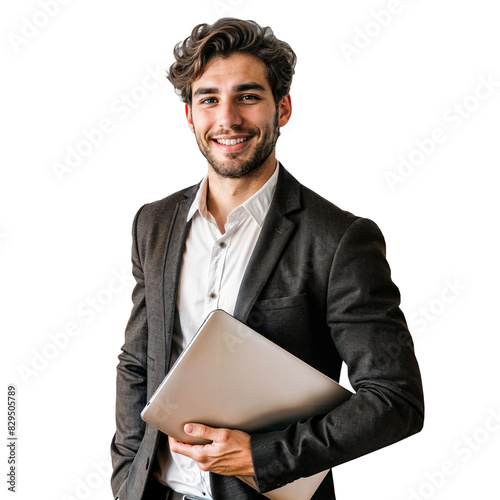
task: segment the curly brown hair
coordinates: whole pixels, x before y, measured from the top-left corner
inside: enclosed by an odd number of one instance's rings
[[[251,55],[259,59],[265,64],[267,77],[276,104],[289,93],[296,63],[296,56],[289,44],[276,38],[270,27],[262,27],[254,21],[246,21],[234,18],[221,18],[211,25],[204,23],[196,26],[189,37],[175,46],[174,55],[176,60],[169,69],[167,77],[184,103],[191,105],[192,101],[192,83],[202,75],[209,61],[215,57],[227,57],[235,53],[242,53]]]

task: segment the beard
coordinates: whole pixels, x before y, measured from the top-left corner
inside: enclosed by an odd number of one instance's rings
[[[274,150],[278,138],[280,134],[279,125],[279,110],[276,109],[273,125],[266,127],[262,136],[255,149],[249,158],[245,160],[239,160],[239,153],[226,153],[226,160],[221,161],[217,159],[208,146],[205,145],[199,138],[195,128],[195,135],[198,146],[201,152],[218,175],[227,178],[241,178],[251,175],[258,176],[261,168]],[[253,137],[258,137],[258,130],[237,128],[237,127],[230,131],[235,134],[249,134]],[[211,142],[210,137],[207,141]]]

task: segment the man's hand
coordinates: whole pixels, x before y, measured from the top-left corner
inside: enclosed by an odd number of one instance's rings
[[[228,476],[242,475],[247,476],[253,476],[254,472],[250,449],[250,435],[242,431],[219,428],[214,428],[200,424],[186,424],[184,430],[187,435],[212,440],[212,444],[200,445],[192,445],[180,442],[170,437],[168,438],[171,451],[184,455],[193,459],[201,470]]]

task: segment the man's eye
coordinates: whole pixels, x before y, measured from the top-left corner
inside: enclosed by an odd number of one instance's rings
[[[217,102],[218,101],[214,98],[209,98],[202,100],[201,103],[204,104],[213,104]]]
[[[254,95],[243,95],[241,99],[245,101],[259,100],[258,99],[258,97]]]

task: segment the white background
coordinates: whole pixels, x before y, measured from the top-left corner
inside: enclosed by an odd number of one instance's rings
[[[376,221],[386,236],[389,260],[412,331],[424,381],[427,410],[424,432],[402,442],[335,469],[337,498],[384,500],[497,498],[500,431],[500,413],[498,346],[498,190],[500,86],[498,4],[487,0],[269,1],[265,0],[148,1],[47,0],[44,14],[43,1],[25,0],[1,4],[1,112],[0,251],[2,362],[2,400],[6,403],[9,382],[17,387],[18,417],[18,499],[109,499],[109,445],[114,429],[114,384],[116,363],[130,309],[130,228],[135,212],[141,205],[199,181],[206,167],[185,122],[184,109],[163,74],[172,61],[172,46],[187,36],[195,25],[227,14],[272,26],[277,36],[289,42],[299,56],[292,92],[294,112],[278,143],[278,157],[299,180],[343,208]],[[53,165],[65,163],[70,148],[86,151],[79,164],[57,176]],[[415,162],[391,189],[386,172],[397,175],[402,156]],[[94,145],[85,144],[85,136],[102,123],[108,127],[101,139],[94,131]],[[7,449],[4,440],[2,458],[2,491],[6,491]],[[418,152],[416,140],[427,145],[427,155]],[[2,435],[6,436],[5,407],[2,412]],[[429,143],[436,128],[440,143]],[[92,299],[99,311],[89,312]]]

